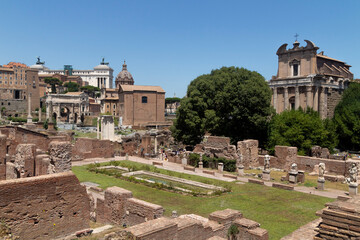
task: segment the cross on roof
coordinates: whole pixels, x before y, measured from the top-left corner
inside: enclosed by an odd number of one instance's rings
[[[299,35],[297,33],[293,36],[296,38],[296,42]]]

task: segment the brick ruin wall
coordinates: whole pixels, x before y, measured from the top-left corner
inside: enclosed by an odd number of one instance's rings
[[[163,214],[164,210],[160,205],[152,204],[132,197],[132,192],[118,187],[111,187],[107,188],[104,194],[104,198],[97,198],[96,201],[95,212],[96,210],[96,221],[98,222],[116,224],[121,225],[125,224],[128,226],[132,226],[143,222],[161,217]]]
[[[85,187],[81,186],[75,175],[71,172],[66,172],[41,176],[3,181],[0,181],[0,219],[3,219],[5,224],[10,227],[13,235],[18,236],[22,239],[49,239],[64,236],[89,227],[89,199],[87,195]]]
[[[319,165],[319,163],[325,163],[326,171],[332,174],[340,175],[344,175],[346,176],[351,165],[355,161],[351,160],[338,160],[326,158],[320,158],[305,156],[301,156],[297,155],[297,148],[295,147],[279,146],[275,146],[275,156],[270,156],[270,168],[277,168],[287,170],[289,170],[291,164],[296,163],[299,170],[304,170],[302,171],[310,172],[314,171],[315,165]],[[258,166],[263,166],[264,162],[264,156],[260,154],[258,163],[259,162]]]
[[[72,149],[73,160],[81,160],[87,158],[95,158],[104,157],[106,158],[113,157],[115,152],[115,144],[117,143],[114,143],[109,140],[104,140],[85,138],[77,138],[75,143]]]
[[[239,231],[233,239],[266,240],[268,239],[268,232],[264,229],[260,228],[260,224],[251,220],[242,217],[242,214],[238,211],[230,209],[224,209],[226,210],[217,211],[210,214],[208,219],[194,214],[187,215],[183,215],[173,218],[169,218],[163,217],[145,222],[128,228],[118,232],[111,233],[105,236],[105,240],[116,239],[136,239],[138,240],[153,239],[171,240],[176,239],[199,240],[204,240],[212,238],[219,239],[227,239],[227,233],[230,226],[235,225]]]
[[[258,140],[243,140],[245,141],[241,141],[237,142],[237,151],[240,156],[241,153],[243,160],[243,165],[246,167],[244,168],[248,168],[251,166],[257,166],[259,165],[258,160]]]

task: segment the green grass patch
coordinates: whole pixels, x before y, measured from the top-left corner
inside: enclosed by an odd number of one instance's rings
[[[315,212],[323,208],[325,203],[333,201],[332,199],[293,191],[288,191],[250,183],[243,184],[229,183],[217,180],[159,169],[157,171],[164,174],[175,176],[220,186],[228,185],[233,191],[219,196],[207,197],[197,197],[189,195],[183,195],[154,188],[105,175],[87,171],[87,166],[75,166],[73,171],[81,182],[88,181],[98,183],[102,189],[106,189],[107,187],[116,186],[130,190],[136,198],[163,206],[165,209],[165,215],[169,217],[174,209],[180,214],[188,214],[192,213],[207,217],[212,212],[228,208],[238,210],[243,213],[244,217],[251,219],[260,223],[261,227],[269,231],[270,239],[279,239],[289,234],[301,226],[317,218]],[[121,161],[120,165],[124,165],[141,168],[145,165],[128,161]],[[146,165],[150,170],[153,166]]]

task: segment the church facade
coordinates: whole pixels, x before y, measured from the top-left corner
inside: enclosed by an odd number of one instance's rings
[[[349,83],[353,78],[353,73],[349,70],[351,66],[342,61],[324,55],[324,52],[317,53],[318,48],[312,41],[304,40],[308,44],[304,47],[300,47],[300,43],[296,40],[293,44],[293,48],[287,50],[287,44],[283,44],[277,51],[278,59],[278,71],[276,76],[273,76],[269,83],[269,85],[273,92],[272,104],[278,114],[285,110],[297,109],[300,107],[305,110],[308,107],[312,108],[320,114],[321,118],[329,118],[333,116],[335,107],[341,99],[341,95],[344,89],[346,89]]]

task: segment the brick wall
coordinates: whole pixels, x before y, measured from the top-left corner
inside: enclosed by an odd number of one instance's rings
[[[109,140],[104,140],[85,138],[77,138],[72,150],[73,160],[80,160],[86,158],[91,158],[104,157],[106,158],[113,157],[115,149],[114,148],[114,143],[113,143]]]
[[[208,136],[206,142],[204,142],[204,146],[206,147],[221,148],[226,148],[229,144],[230,146],[230,138],[226,137],[210,136]]]
[[[241,141],[237,142],[237,150],[239,155],[240,153],[243,157],[243,165],[247,168],[250,166],[257,166],[258,164],[258,140],[243,140],[245,141]]]
[[[176,218],[167,218],[163,217],[139,224],[131,227],[119,232],[110,234],[105,237],[106,240],[111,239],[118,239],[119,236],[127,236],[131,239],[143,240],[148,239],[167,239],[206,240],[212,237],[217,236],[226,240],[229,227],[233,224],[238,228],[239,232],[234,239],[264,240],[268,240],[268,233],[265,229],[259,228],[260,224],[251,220],[242,217],[241,213],[235,210],[226,209],[210,214],[209,219],[193,214],[180,216]]]
[[[50,239],[67,235],[89,227],[89,200],[85,188],[81,186],[75,175],[70,171],[65,173],[61,173],[14,180],[0,181],[0,219],[4,219],[6,225],[10,227],[13,234],[20,237],[20,239]]]
[[[162,207],[158,205],[149,203],[132,197],[132,192],[118,187],[110,187],[105,190],[104,199],[97,198],[96,211],[97,214],[96,219],[99,222],[105,223],[109,223],[121,225],[126,224],[127,226],[131,226],[161,217],[164,211]]]

